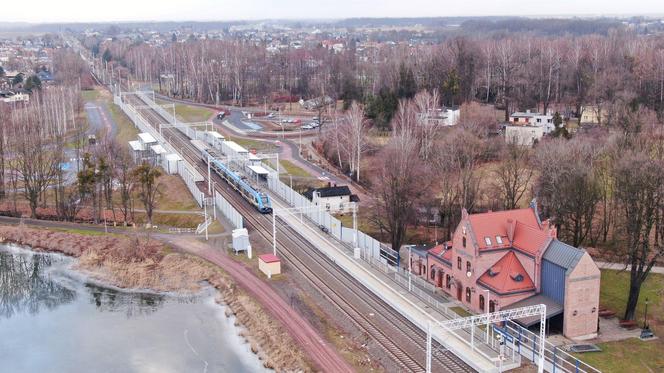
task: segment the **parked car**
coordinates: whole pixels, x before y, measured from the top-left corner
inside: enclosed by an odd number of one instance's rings
[[[302,123],[301,122],[301,120],[300,119],[296,119],[292,122],[296,124]]]
[[[275,114],[273,113],[269,113],[267,116],[267,118],[274,118],[275,116]]]
[[[320,124],[316,122],[313,122],[309,124],[313,127],[311,128],[316,128],[320,126]]]
[[[220,120],[224,119],[225,115],[226,117],[226,112],[222,111],[218,113],[216,117]]]
[[[306,124],[302,126],[301,125],[301,129],[306,130],[310,130],[315,128],[310,124]]]
[[[314,117],[313,116],[312,121],[317,122],[318,122],[320,121],[319,117]]]

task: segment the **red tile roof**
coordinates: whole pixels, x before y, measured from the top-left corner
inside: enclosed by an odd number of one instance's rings
[[[451,243],[448,243],[449,250],[445,250],[445,245],[443,244],[438,245],[428,250],[428,253],[431,255],[448,262],[449,263],[451,263],[452,258],[452,254]]]
[[[508,233],[510,229],[510,219],[514,222],[520,222],[526,225],[539,228],[539,223],[537,218],[533,209],[529,208],[512,210],[482,213],[469,215],[468,218],[471,225],[471,229],[474,234],[480,250],[507,248],[511,246],[508,237]],[[497,242],[496,236],[501,236],[502,244]],[[491,244],[487,245],[485,238],[489,238]]]
[[[514,239],[512,246],[533,256],[535,256],[547,246],[550,239],[550,237],[548,233],[535,227],[528,226],[518,221],[517,221],[514,234]]]
[[[265,254],[259,255],[259,259],[266,263],[268,263],[279,262],[280,260],[278,257],[272,254],[268,253],[269,254]]]
[[[497,262],[478,279],[478,283],[500,294],[506,294],[533,291],[537,289],[516,255],[513,251],[509,251]]]

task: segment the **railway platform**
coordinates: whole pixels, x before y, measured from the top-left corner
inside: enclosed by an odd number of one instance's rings
[[[519,367],[518,359],[501,359],[498,349],[494,346],[484,343],[482,335],[460,330],[454,331],[447,331],[435,326],[437,322],[448,320],[459,316],[451,312],[447,313],[443,310],[434,308],[428,305],[411,292],[395,283],[393,279],[370,265],[366,262],[355,258],[343,248],[343,244],[337,241],[310,222],[306,221],[302,222],[299,215],[295,212],[289,212],[278,216],[297,232],[308,240],[336,264],[352,275],[360,282],[414,324],[426,331],[430,322],[432,338],[449,350],[478,372],[493,372]],[[286,205],[273,198],[273,204],[277,209],[281,208],[286,209]],[[455,305],[452,301],[448,305]]]

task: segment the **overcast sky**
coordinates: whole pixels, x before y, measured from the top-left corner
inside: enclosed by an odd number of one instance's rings
[[[332,0],[126,0],[85,1],[81,0],[32,0],[19,7],[5,6],[0,15],[0,22],[22,21],[33,22],[76,22],[166,20],[237,20],[274,18],[285,19],[373,17],[468,16],[505,15],[609,15],[664,14],[664,0],[486,0]]]

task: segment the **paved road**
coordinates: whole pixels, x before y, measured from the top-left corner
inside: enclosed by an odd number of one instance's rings
[[[169,243],[178,250],[198,256],[220,267],[230,275],[236,283],[252,294],[259,303],[284,325],[287,331],[313,361],[322,372],[353,372],[352,368],[348,364],[332,346],[328,344],[308,322],[279,296],[266,282],[259,278],[247,267],[242,264],[231,259],[224,251],[212,247],[193,237],[158,233],[151,236],[157,239]],[[0,224],[16,225],[22,222],[30,226],[54,228],[71,228],[92,231],[103,232],[105,227],[78,224],[65,222],[47,221],[32,219],[23,219],[0,216]],[[126,233],[128,229],[108,227],[108,232],[119,233]],[[218,236],[228,235],[227,232]]]
[[[299,167],[305,170],[315,178],[325,182],[340,185],[348,185],[353,193],[359,196],[361,200],[368,201],[369,197],[364,189],[355,184],[349,177],[325,169],[304,159],[300,154],[299,149],[299,144],[293,139],[300,136],[298,132],[289,132],[286,138],[278,138],[282,134],[273,132],[263,132],[257,131],[251,132],[247,132],[242,129],[247,127],[242,123],[245,118],[240,109],[231,107],[222,107],[232,113],[223,120],[216,119],[215,115],[211,116],[211,120],[219,131],[225,135],[230,135],[237,138],[264,141],[273,141],[277,136],[280,159],[285,160],[289,160]],[[197,103],[190,101],[170,98],[166,96],[156,95],[162,100],[181,103],[189,105],[210,108],[216,110],[223,108],[211,105]],[[305,131],[307,137],[315,135],[315,131]],[[232,126],[230,127],[224,124],[224,120],[230,122]],[[240,129],[240,131],[235,130],[233,127]]]

